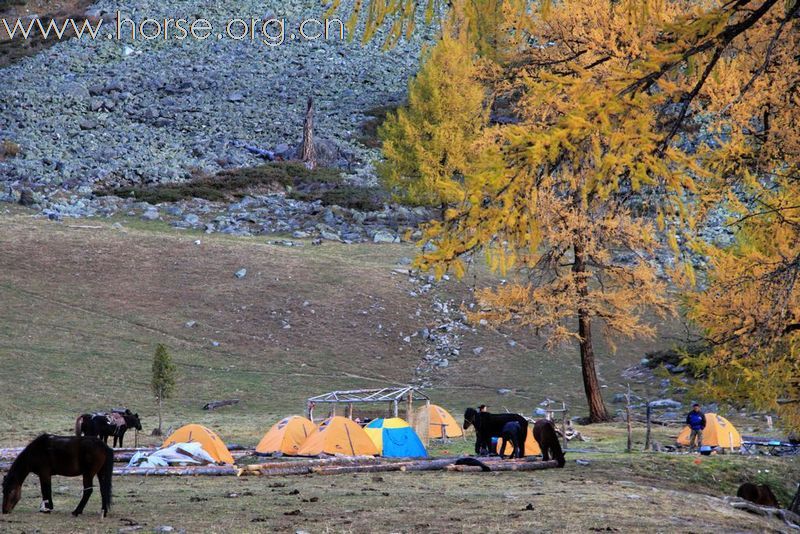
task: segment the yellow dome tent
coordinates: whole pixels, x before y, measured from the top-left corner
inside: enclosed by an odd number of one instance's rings
[[[258,444],[255,451],[260,454],[267,454],[282,453],[288,455],[296,455],[303,444],[310,435],[317,432],[317,428],[311,421],[304,417],[300,416],[290,416],[283,419],[271,427]]]
[[[710,413],[706,413],[706,426],[703,432],[703,436],[702,445],[714,447],[733,448],[741,447],[742,443],[741,435],[735,427],[725,418],[716,414]],[[690,427],[686,426],[679,435],[677,441],[678,445],[689,446]]]
[[[206,427],[198,424],[189,424],[180,428],[174,432],[163,442],[162,447],[163,448],[179,443],[196,442],[201,444],[204,450],[218,462],[231,464],[235,463],[232,456],[224,442],[220,439],[218,435]]]
[[[529,422],[525,444],[524,456],[532,456],[541,455],[542,453],[538,443],[535,439],[532,432],[533,424]],[[513,451],[513,447],[511,443],[508,443],[503,451],[505,455],[511,455]],[[498,438],[498,447],[501,440]]]
[[[362,427],[348,418],[340,416],[335,416],[325,420],[319,427],[319,431],[312,434],[300,448],[296,454],[303,456],[316,456],[323,453],[349,456],[366,455],[378,455],[379,451]]]
[[[421,408],[420,413],[418,416],[424,418],[426,409],[428,410],[427,417],[429,422],[428,437],[431,439],[437,439],[463,437],[464,433],[463,429],[448,411],[437,405],[431,404],[429,406]]]

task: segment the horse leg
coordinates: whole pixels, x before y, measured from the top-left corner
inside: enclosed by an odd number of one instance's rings
[[[42,503],[39,512],[48,513],[53,510],[53,506],[51,484],[51,478],[49,474],[41,474],[39,475],[42,498]]]
[[[83,476],[83,492],[82,497],[76,509],[71,514],[76,517],[82,513],[88,501],[92,494],[93,490],[93,474],[89,473],[85,473]]]

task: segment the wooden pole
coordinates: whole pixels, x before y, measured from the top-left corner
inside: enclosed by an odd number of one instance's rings
[[[652,407],[649,398],[646,402],[646,430],[644,450],[650,450],[651,446],[651,429]]]
[[[406,412],[406,418],[409,425],[414,428],[413,400],[413,390],[410,390],[407,395]]]
[[[348,404],[347,417],[352,420],[353,418],[353,404],[351,403]]]
[[[392,403],[392,409],[393,417],[395,417],[395,418],[399,416],[398,401],[396,400],[395,399]]]
[[[567,430],[567,411],[565,403],[562,402],[563,412],[562,420],[563,432],[562,437],[563,445],[563,449],[566,451],[568,447]]]
[[[626,396],[626,409],[627,431],[627,443],[626,452],[632,452],[632,430],[631,407],[631,397],[630,386],[628,383],[628,388]]]

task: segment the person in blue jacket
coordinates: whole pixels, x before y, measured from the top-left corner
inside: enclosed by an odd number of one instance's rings
[[[698,449],[702,446],[703,436],[703,431],[706,426],[706,418],[704,413],[702,412],[699,404],[694,403],[691,411],[686,415],[686,423],[690,428],[689,446],[691,451]]]

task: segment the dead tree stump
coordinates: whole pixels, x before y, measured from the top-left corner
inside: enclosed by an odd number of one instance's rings
[[[313,131],[313,98],[309,97],[307,103],[307,107],[303,129],[303,139],[301,149],[301,161],[305,164],[307,168],[312,169],[316,168],[316,151],[314,146]]]

